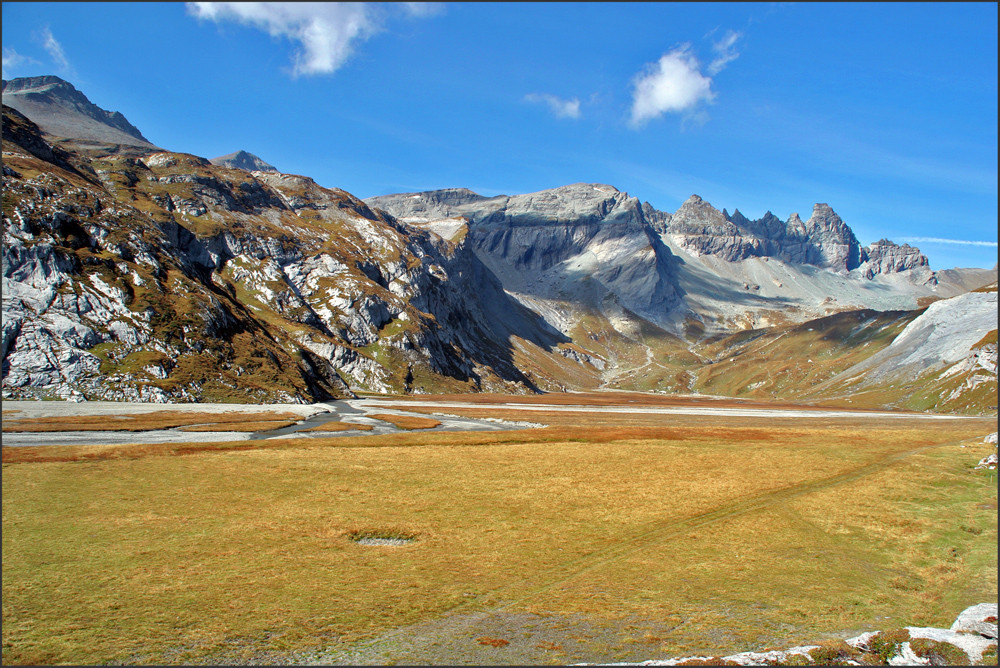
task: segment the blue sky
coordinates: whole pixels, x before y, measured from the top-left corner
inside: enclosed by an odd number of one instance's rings
[[[287,172],[303,174],[361,197],[460,186],[488,195],[530,192],[581,181],[607,183],[673,213],[690,194],[756,219],[769,209],[784,220],[794,211],[807,218],[814,202],[829,202],[866,245],[882,237],[919,246],[935,269],[997,263],[997,4],[575,3],[344,4],[241,3],[3,3],[3,78],[49,74],[63,76],[104,109],[120,111],[158,146],[210,158],[244,148]]]

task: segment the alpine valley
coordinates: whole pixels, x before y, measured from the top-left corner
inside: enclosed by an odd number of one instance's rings
[[[62,78],[47,76],[3,81],[3,397],[160,402],[311,402],[365,393],[533,392],[612,389],[804,401],[818,404],[995,414],[997,402],[997,268],[932,271],[919,249],[882,239],[866,248],[828,203],[816,203],[808,217],[765,215],[755,221],[692,196],[674,213],[663,212],[610,185],[579,183],[528,194],[488,197],[460,188],[361,199],[303,176],[288,174],[243,150],[210,160],[156,147],[121,115],[100,109]]]

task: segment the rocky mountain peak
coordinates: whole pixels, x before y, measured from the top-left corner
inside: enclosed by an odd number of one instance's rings
[[[836,212],[827,203],[815,203],[812,214],[805,225],[812,231],[816,230],[835,233],[847,240],[847,235],[854,236],[850,229]]]
[[[737,233],[735,227],[730,221],[728,216],[714,207],[697,195],[691,195],[672,216],[670,228],[673,233],[698,234],[732,236]]]
[[[863,251],[864,271],[865,278],[872,278],[876,275],[895,273],[917,269],[921,269],[928,273],[930,272],[929,261],[918,249],[905,243],[901,246],[883,237],[869,246]]]
[[[819,260],[816,264],[840,271],[849,271],[858,267],[863,262],[863,254],[860,244],[852,231],[827,203],[815,203],[813,212],[805,226],[810,243],[817,249]]]
[[[34,77],[23,77],[3,81],[3,93],[16,93],[24,91],[29,91],[35,94],[40,94],[51,91],[55,91],[64,96],[76,96],[85,97],[73,85],[57,76],[53,75],[43,75]]]
[[[251,171],[279,172],[274,166],[266,162],[259,157],[253,154],[243,150],[215,158],[209,160],[212,164]]]
[[[3,82],[2,102],[17,110],[47,133],[55,136],[81,140],[155,148],[149,140],[119,112],[105,110],[92,103],[85,95],[68,82],[54,75],[18,78]]]

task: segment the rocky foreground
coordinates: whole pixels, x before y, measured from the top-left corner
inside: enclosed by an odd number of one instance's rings
[[[668,666],[726,665],[735,666],[800,665],[997,665],[998,605],[994,603],[982,603],[970,607],[960,613],[950,628],[913,627],[865,633],[842,641],[827,642],[819,645],[798,646],[782,650],[751,651],[725,656],[698,656],[607,665]]]

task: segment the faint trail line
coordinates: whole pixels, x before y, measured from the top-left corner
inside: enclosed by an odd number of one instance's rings
[[[548,580],[531,587],[529,591],[512,600],[503,601],[493,611],[503,611],[566,583],[579,576],[630,556],[662,540],[682,534],[690,530],[767,507],[788,499],[847,483],[880,471],[901,460],[928,450],[941,447],[948,444],[935,444],[921,447],[890,455],[856,469],[817,480],[775,490],[685,518],[668,521],[638,535],[555,566],[534,576],[483,594],[492,597],[534,581]],[[469,605],[463,602],[448,612]]]
[[[569,560],[514,583],[501,586],[443,610],[437,616],[438,620],[470,608],[487,605],[487,609],[469,610],[463,623],[470,629],[480,622],[583,575],[630,556],[662,540],[682,534],[693,529],[771,506],[788,499],[848,483],[883,470],[899,461],[928,450],[948,446],[954,443],[938,443],[888,455],[876,461],[848,471],[816,480],[778,489],[687,517],[660,523],[633,537]],[[359,649],[385,643],[406,633],[409,628],[405,626],[394,629],[360,645]],[[486,598],[499,598],[506,592],[525,586],[529,582],[530,590],[514,598],[490,605]],[[408,639],[411,645],[416,647],[417,639]]]

